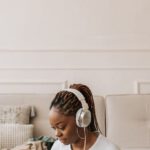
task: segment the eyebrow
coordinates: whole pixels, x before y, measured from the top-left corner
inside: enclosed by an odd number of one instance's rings
[[[63,122],[57,122],[55,125],[63,124]]]
[[[54,125],[57,126],[62,123],[64,122],[59,122]],[[54,126],[51,126],[51,128],[54,128]]]

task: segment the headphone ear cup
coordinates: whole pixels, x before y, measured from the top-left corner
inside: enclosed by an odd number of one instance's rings
[[[91,112],[88,110],[83,110],[83,108],[81,108],[77,111],[76,116],[76,123],[78,127],[87,127],[91,122]]]

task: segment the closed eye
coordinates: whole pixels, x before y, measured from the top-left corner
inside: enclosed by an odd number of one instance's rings
[[[50,127],[54,130],[58,129],[63,130],[65,129],[65,126],[61,127],[62,126],[58,127],[60,126],[56,127]]]
[[[63,127],[58,127],[58,129],[64,130],[65,129],[64,125]]]

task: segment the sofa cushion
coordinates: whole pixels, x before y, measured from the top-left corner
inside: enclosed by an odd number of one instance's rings
[[[0,123],[14,123],[25,124],[29,124],[29,123],[31,108],[29,105],[13,105],[15,106],[9,105],[0,105]]]
[[[33,137],[33,128],[34,126],[30,124],[26,125],[20,124],[0,124],[0,140],[1,138],[0,145],[1,149],[4,148],[10,149],[11,148],[15,147],[15,146],[23,144],[23,143],[28,141],[29,139]]]
[[[116,143],[122,147],[132,147],[145,148],[150,147],[150,95],[137,95],[131,94],[133,95],[110,95],[106,97],[106,133],[107,137],[111,139],[112,141]]]

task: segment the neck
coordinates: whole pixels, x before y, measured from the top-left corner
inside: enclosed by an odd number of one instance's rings
[[[79,128],[81,129],[77,129],[79,130],[77,136],[78,134],[78,140],[74,143],[71,145],[71,149],[74,150],[88,150],[95,142],[97,138],[97,134],[93,132],[88,131],[86,128],[85,133],[84,135],[84,129],[83,128]],[[86,133],[86,137],[85,135]]]

